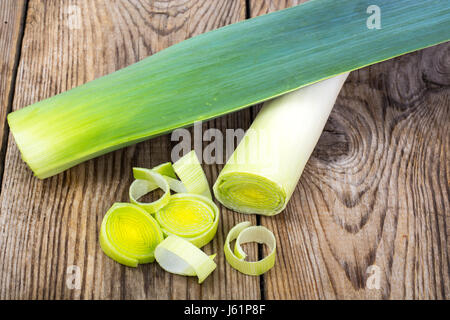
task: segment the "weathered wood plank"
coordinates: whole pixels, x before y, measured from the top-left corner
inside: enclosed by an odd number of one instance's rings
[[[195,279],[170,275],[155,264],[147,265],[134,269],[121,266],[105,256],[98,245],[98,233],[103,215],[115,201],[128,201],[127,190],[132,178],[130,169],[134,166],[151,166],[170,160],[170,136],[163,136],[85,163],[55,177],[42,181],[35,179],[22,161],[13,139],[9,140],[5,165],[5,177],[2,185],[0,223],[0,298],[33,299],[114,299],[125,298],[148,299],[220,299],[259,298],[259,279],[242,276],[225,264],[223,254],[218,254],[218,270],[200,287]],[[97,0],[75,1],[58,1],[30,0],[13,108],[17,109],[71,88],[135,62],[170,45],[195,35],[245,18],[245,0],[230,0],[118,1]],[[223,209],[218,234],[214,241],[205,247],[205,252],[221,251],[225,235],[234,223],[244,218],[236,214]],[[248,127],[251,113],[247,110],[204,124],[205,127]],[[72,265],[79,267],[81,272],[81,290],[70,290],[65,283],[68,279],[67,268]],[[204,166],[211,184],[217,176],[220,168],[216,166]]]
[[[449,298],[449,262],[450,248],[448,244],[449,206],[448,170],[449,140],[449,45],[442,45],[352,73],[341,95],[313,156],[286,211],[276,217],[258,219],[276,233],[279,245],[276,268],[263,276],[264,296],[269,299],[328,298]],[[126,201],[132,166],[151,166],[170,160],[171,141],[168,135],[95,159],[45,181],[35,180],[21,160],[13,139],[9,139],[0,202],[0,298],[87,299],[91,298],[184,299],[260,298],[258,278],[244,276],[229,267],[221,253],[225,235],[235,223],[249,219],[255,223],[256,217],[237,214],[223,208],[217,238],[204,250],[217,253],[218,269],[201,287],[193,279],[169,275],[154,264],[132,269],[121,266],[104,256],[98,245],[98,232],[103,215],[114,201]],[[17,109],[125,66],[188,37],[245,18],[245,0],[209,1],[113,1],[99,0],[59,2],[31,0],[29,8],[13,107]],[[249,109],[205,123],[203,128],[247,128],[252,117]],[[284,0],[261,1],[251,0],[252,16],[304,2]],[[377,265],[381,271],[381,290],[365,289],[368,265]],[[71,290],[66,286],[67,268],[71,264],[81,268],[81,290]],[[210,184],[216,179],[222,165],[204,165]]]
[[[6,0],[0,2],[0,51],[1,55],[0,66],[0,172],[3,172],[3,162],[5,157],[7,136],[8,131],[6,125],[6,115],[11,110],[12,96],[19,57],[19,49],[22,38],[24,17],[26,8],[26,4],[25,0]]]
[[[265,296],[269,299],[327,298],[412,299],[450,299],[449,256],[450,252],[449,239],[450,205],[449,201],[450,111],[450,45],[444,44],[366,68],[352,73],[344,87],[317,147],[304,172],[296,191],[285,212],[275,217],[261,219],[261,223],[274,231],[279,241],[277,267],[264,276]],[[305,1],[265,1],[251,0],[250,7],[252,17]],[[367,282],[375,269],[367,269],[373,265],[380,271],[380,289],[371,289]]]

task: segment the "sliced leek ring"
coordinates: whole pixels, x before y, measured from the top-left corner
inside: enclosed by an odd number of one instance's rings
[[[159,265],[165,270],[175,274],[187,276],[198,276],[198,283],[202,283],[216,268],[216,264],[213,260],[216,255],[209,256],[185,239],[173,235],[169,236],[157,246],[155,253],[155,257]]]
[[[227,262],[235,269],[247,275],[251,275],[258,276],[270,270],[274,266],[276,257],[276,240],[274,234],[268,229],[263,226],[251,226],[250,222],[246,221],[238,224],[230,230],[227,236],[224,247],[224,251]],[[261,260],[253,262],[254,261],[244,261],[247,255],[241,247],[241,244],[250,242],[265,243],[269,248],[269,254]],[[230,242],[236,239],[234,253],[232,251],[230,247]]]
[[[185,186],[188,193],[199,194],[204,196],[212,200],[212,198],[208,182],[205,174],[203,170],[194,149],[173,164],[173,168],[176,173]]]
[[[132,267],[136,267],[140,264],[148,263],[154,261],[154,253],[158,244],[163,241],[163,234],[156,220],[146,211],[136,205],[127,203],[115,203],[108,211],[102,221],[100,233],[100,246],[106,255],[116,261],[124,265]]]
[[[133,168],[133,175],[136,180],[130,185],[129,192],[130,202],[136,204],[153,214],[168,204],[170,199],[170,190],[180,193],[200,194],[212,200],[209,184],[203,170],[197,157],[194,150],[181,158],[173,165],[169,162],[157,166],[151,169],[141,168]],[[148,193],[159,188],[164,191],[164,195],[159,199],[153,202],[147,203],[139,201],[138,199]],[[177,174],[180,179],[177,179]]]
[[[167,205],[170,199],[170,189],[169,184],[166,179],[159,173],[155,171],[150,169],[140,168],[133,168],[133,173],[136,180],[132,183],[129,190],[129,194],[130,202],[139,206],[144,209],[148,212],[152,214],[156,212],[162,208]],[[158,188],[161,188],[164,192],[163,196],[159,199],[155,201],[148,203],[142,202],[137,199]]]
[[[219,210],[213,201],[201,195],[195,194],[180,193],[171,196],[169,203],[158,211],[156,212],[155,217],[161,228],[165,236],[174,235],[184,238],[199,248],[210,242],[216,234],[219,220]]]
[[[317,143],[340,91],[349,73],[344,73],[334,77],[297,90],[266,102],[258,115],[219,175],[213,187],[216,199],[228,208],[241,213],[272,216],[278,214],[284,210],[296,187],[303,170]]]
[[[134,180],[129,189],[129,196],[131,204],[115,204],[106,215],[102,223],[100,242],[103,251],[110,257],[118,262],[128,266],[136,267],[140,263],[154,262],[155,257],[163,269],[173,273],[198,277],[200,284],[217,267],[213,260],[216,255],[208,256],[198,249],[211,241],[217,231],[219,216],[219,209],[212,200],[208,182],[194,151],[190,152],[173,165],[169,161],[151,169],[141,168],[133,168]],[[159,188],[165,192],[158,200],[149,203],[138,201],[142,196]],[[153,237],[147,235],[152,228],[156,230]],[[171,195],[170,189],[178,193]],[[148,244],[146,248],[142,243]],[[150,239],[152,243],[146,243]]]
[[[169,177],[175,179],[177,178],[171,162],[166,162],[152,168],[152,170],[153,170],[161,174],[161,175]]]

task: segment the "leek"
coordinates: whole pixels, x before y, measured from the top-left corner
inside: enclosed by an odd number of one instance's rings
[[[270,230],[263,226],[251,226],[250,222],[246,221],[238,224],[230,230],[225,241],[224,251],[227,262],[235,269],[247,275],[258,276],[267,272],[274,266],[276,258],[276,240],[274,235]],[[246,255],[240,244],[255,242],[268,245],[269,250],[269,254],[264,258],[258,261],[245,261]],[[231,251],[230,243],[236,239],[234,252]]]
[[[156,220],[147,212],[136,205],[125,203],[115,203],[108,211],[102,221],[99,238],[101,247],[105,254],[114,260],[124,265],[132,267],[136,267],[140,264],[149,263],[155,260],[154,252],[158,244],[163,241],[163,234]]]
[[[177,44],[126,68],[73,89],[9,114],[8,119],[10,129],[24,160],[39,179],[49,177],[86,160],[202,120],[210,119],[283,94],[324,79],[406,53],[446,41],[450,38],[450,2],[437,0],[424,1],[410,0],[378,0],[376,4],[382,9],[382,29],[374,30],[366,27],[367,9],[373,2],[366,0],[312,0],[298,6],[251,19],[215,30]]]
[[[155,256],[158,263],[163,269],[171,273],[187,276],[198,276],[198,283],[202,283],[217,266],[213,260],[216,255],[209,256],[189,242],[181,238],[172,235],[168,237],[162,242],[158,246],[155,251]]]
[[[219,209],[212,200],[209,185],[203,170],[194,151],[191,151],[173,164],[165,163],[151,169],[141,168],[133,168],[135,181],[130,185],[129,192],[130,202],[140,207],[149,213],[154,214],[165,236],[175,235],[183,238],[198,247],[202,247],[212,240],[217,231],[219,219]],[[159,188],[165,192],[158,200],[148,203],[139,201],[140,197]],[[179,192],[171,196],[171,191]],[[177,175],[181,180],[177,180]]]
[[[211,199],[208,181],[193,150],[172,165],[169,161],[151,169],[141,168],[133,168],[135,180],[130,186],[129,193],[131,204],[125,203],[115,203],[107,212],[102,222],[99,239],[101,248],[107,256],[124,265],[131,267],[136,267],[140,264],[152,262],[156,259],[161,267],[167,271],[182,275],[198,277],[201,284],[216,267],[213,260],[216,255],[208,256],[199,249],[211,241],[216,234],[219,220],[219,209]],[[164,190],[164,195],[157,200],[149,203],[141,202],[138,198],[158,188]],[[170,190],[181,192],[172,196]],[[185,193],[188,189],[192,193]]]
[[[156,212],[168,204],[170,197],[170,190],[180,193],[184,193],[199,194],[204,196],[211,200],[212,199],[208,182],[204,172],[196,155],[195,151],[191,151],[180,159],[173,165],[169,162],[157,166],[151,169],[141,168],[133,168],[133,173],[135,180],[131,185],[129,189],[129,196],[131,202],[140,206],[152,214]],[[164,190],[164,195],[159,199],[150,203],[139,202],[139,198],[158,188]],[[177,174],[180,179],[177,179]]]
[[[156,213],[155,217],[159,224],[165,236],[173,235],[184,238],[199,248],[210,242],[216,234],[219,220],[219,209],[211,200],[203,196],[194,194],[186,194],[180,193],[172,196],[168,204]]]
[[[168,178],[151,169],[139,168],[133,168],[134,176],[136,180],[130,185],[129,192],[130,202],[139,206],[146,210],[148,212],[152,214],[156,212],[161,209],[169,203],[171,195],[170,192],[170,188],[167,180]],[[149,203],[142,202],[138,200],[141,197],[158,188],[164,190],[164,195],[156,201]]]
[[[212,200],[212,198],[208,182],[206,176],[196,155],[195,151],[191,151],[174,163],[173,168],[176,173],[180,179],[185,185],[188,192],[202,195]]]
[[[347,73],[316,83],[267,102],[263,107],[246,134],[222,170],[213,187],[216,198],[225,206],[241,213],[271,215],[281,212],[286,206],[297,184],[303,170],[320,136],[340,90],[348,75]]]

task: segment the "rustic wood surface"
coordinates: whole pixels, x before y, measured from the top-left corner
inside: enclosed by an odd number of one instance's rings
[[[166,1],[52,0],[0,1],[0,48],[2,55],[0,74],[0,136],[2,140],[1,166],[2,178],[0,202],[0,299],[337,299],[365,298],[372,299],[450,299],[449,257],[450,253],[449,153],[450,141],[450,45],[443,44],[353,72],[345,84],[324,132],[287,208],[282,214],[271,218],[241,215],[223,208],[217,236],[205,249],[208,253],[217,252],[217,270],[200,287],[194,279],[168,274],[155,264],[143,265],[133,269],[121,266],[105,256],[98,245],[98,233],[104,213],[115,201],[126,201],[132,166],[151,166],[170,160],[170,151],[175,142],[167,135],[97,158],[44,181],[34,178],[22,160],[5,122],[7,113],[119,69],[189,37],[244,19],[298,4],[303,1],[277,0],[176,0]],[[224,236],[235,223],[246,220],[265,225],[273,230],[279,242],[276,267],[261,277],[244,276],[228,266],[222,253]],[[259,108],[254,107],[205,123],[203,128],[248,128]],[[78,266],[81,273],[81,289],[69,289],[67,267]],[[214,183],[222,165],[204,165],[210,183]],[[380,289],[375,288],[367,283],[375,273],[380,274]],[[259,247],[249,246],[250,255],[254,258],[265,253]]]

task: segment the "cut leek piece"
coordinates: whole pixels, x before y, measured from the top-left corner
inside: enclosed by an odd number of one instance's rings
[[[211,241],[216,234],[219,220],[219,210],[213,201],[203,196],[195,194],[180,193],[171,196],[169,203],[157,212],[155,216],[165,236],[174,235],[181,237],[198,247],[202,247]]]
[[[212,199],[208,181],[199,161],[197,156],[194,150],[192,150],[173,164],[173,168],[176,173],[186,188],[188,193],[199,194],[204,196],[210,199]]]
[[[320,136],[340,90],[348,75],[346,73],[300,89],[265,103],[263,107],[246,134],[222,170],[213,187],[216,198],[225,206],[238,212],[250,214],[273,215],[281,212],[286,206],[298,182],[302,172]]]
[[[177,179],[176,175],[171,162],[166,162],[152,168],[152,170],[153,170],[159,173],[164,176],[174,179]]]
[[[224,247],[224,251],[227,262],[235,269],[247,275],[257,276],[265,273],[271,269],[274,266],[276,257],[276,239],[272,232],[263,226],[251,226],[251,223],[246,221],[238,224],[230,230],[227,236]],[[247,243],[249,242],[255,242],[268,245],[269,250],[269,254],[264,258],[258,261],[244,261],[247,255],[241,247],[241,244]],[[234,253],[231,248],[229,243],[236,239]]]
[[[131,203],[135,204],[144,209],[151,214],[156,212],[162,208],[169,203],[170,197],[170,188],[168,183],[165,177],[155,171],[150,169],[140,168],[133,168],[134,176],[136,180],[132,183],[129,189],[129,196]],[[159,199],[153,202],[147,203],[139,201],[139,198],[156,189],[161,188],[164,192],[163,196]]]
[[[158,244],[163,241],[163,234],[156,220],[146,211],[135,205],[127,203],[115,203],[108,211],[103,219],[99,236],[100,240],[100,245],[105,254],[112,259],[124,265],[131,267],[136,267],[140,264],[148,263],[154,261],[154,253]]]
[[[89,159],[196,122],[217,117],[283,94],[327,78],[449,40],[450,36],[450,2],[439,0],[420,1],[414,0],[379,0],[375,2],[382,10],[382,29],[367,28],[367,8],[373,3],[366,0],[314,0],[294,7],[240,22],[188,39],[121,70],[9,114],[7,119],[13,136],[24,160],[38,178],[46,178]]]
[[[187,276],[198,276],[198,282],[201,283],[215,270],[216,264],[213,260],[215,255],[209,256],[185,239],[173,235],[168,237],[158,245],[155,251],[155,256],[158,263],[164,270],[176,274]]]

